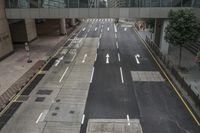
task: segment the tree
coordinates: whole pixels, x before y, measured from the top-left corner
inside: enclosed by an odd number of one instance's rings
[[[151,40],[152,38],[152,34],[154,33],[155,19],[149,18],[151,19],[147,19],[146,22],[146,24],[149,26],[150,30],[149,32],[151,33]]]
[[[179,52],[179,66],[181,66],[182,51],[182,47],[185,45],[190,45],[192,41],[193,42],[197,41],[200,35],[200,23],[199,21],[192,11],[188,9],[180,9],[182,10],[174,11],[171,10],[168,15],[169,19],[169,23],[165,30],[166,35],[165,36],[166,41],[170,44],[179,46],[180,51]]]

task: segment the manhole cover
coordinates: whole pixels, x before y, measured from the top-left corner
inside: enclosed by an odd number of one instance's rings
[[[53,114],[52,112],[52,116],[56,116],[58,114],[54,112]]]
[[[52,90],[38,90],[37,94],[42,95],[50,95],[52,92]]]
[[[45,97],[38,97],[34,100],[37,102],[43,102],[45,99]]]
[[[72,110],[68,113],[73,114],[76,112]]]
[[[56,102],[60,102],[61,100],[60,99],[56,99]]]

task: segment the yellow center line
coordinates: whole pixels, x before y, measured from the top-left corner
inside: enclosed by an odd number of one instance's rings
[[[151,55],[154,60],[159,67],[159,68],[165,76],[172,87],[176,93],[183,103],[189,112],[193,119],[194,119],[198,126],[200,126],[200,123],[192,111],[189,106],[178,91],[178,90],[174,84],[173,83],[168,76],[159,63],[155,57],[152,52],[147,45],[147,43],[143,40],[139,34],[139,33],[136,32],[138,31],[135,31],[142,42],[147,49],[148,51]]]

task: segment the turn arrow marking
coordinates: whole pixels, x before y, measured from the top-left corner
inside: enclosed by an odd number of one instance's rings
[[[136,54],[135,57],[137,64],[140,64],[140,62],[138,58],[140,58],[140,55],[138,54]]]

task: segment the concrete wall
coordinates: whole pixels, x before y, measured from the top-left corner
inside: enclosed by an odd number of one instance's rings
[[[37,36],[36,26],[35,21],[34,19],[25,19],[25,24],[27,37],[27,41],[29,42],[35,39]]]
[[[13,51],[13,48],[11,38],[10,32],[7,19],[5,17],[4,2],[4,0],[0,0],[0,59],[1,59]]]

